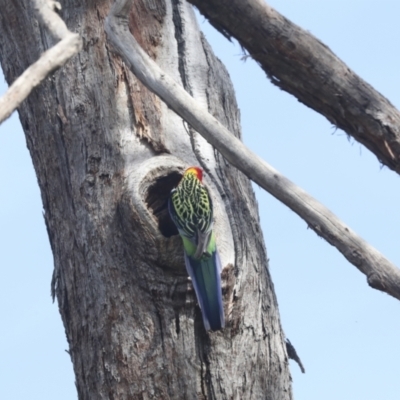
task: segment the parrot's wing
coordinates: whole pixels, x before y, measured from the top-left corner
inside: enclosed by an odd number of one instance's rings
[[[211,238],[213,227],[213,205],[212,200],[208,193],[207,188],[206,190],[208,196],[209,208],[208,207],[209,213],[205,214],[202,214],[198,225],[199,227],[196,233],[196,243],[197,248],[195,253],[194,258],[200,258],[203,254],[210,255],[207,251],[208,246]]]
[[[200,231],[197,231],[197,238],[195,245],[197,246],[195,254],[194,253],[193,258],[198,259],[202,257],[205,252],[208,255],[212,255],[207,253],[207,249],[211,236],[211,231],[206,232],[204,233]]]
[[[172,191],[168,201],[168,208],[171,218],[176,226],[178,230],[180,235],[185,236],[196,248],[195,254],[192,256],[195,258],[200,258],[203,254],[207,252],[207,248],[211,237],[213,223],[212,222],[212,214],[207,218],[203,219],[203,221],[200,225],[204,227],[204,232],[198,228],[194,232],[188,230],[182,220],[177,213],[172,200],[172,193],[174,193],[175,189]]]

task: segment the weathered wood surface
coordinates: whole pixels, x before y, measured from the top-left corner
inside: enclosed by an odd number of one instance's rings
[[[83,51],[34,91],[18,110],[38,179],[55,266],[53,285],[66,331],[80,399],[291,399],[292,395],[284,339],[258,218],[257,205],[248,179],[227,164],[204,139],[184,125],[181,119],[139,83],[109,47],[104,32],[104,20],[111,2],[71,1],[63,3],[62,17],[71,31],[79,33],[84,41]],[[240,136],[239,114],[228,75],[199,32],[192,11],[185,1],[142,0],[135,3],[130,26],[138,42],[158,64],[178,81],[232,132]],[[167,216],[165,199],[186,165],[200,165],[205,169],[206,181],[214,198],[218,243],[224,268],[223,281],[228,328],[219,332],[206,334],[184,267],[181,243]],[[0,0],[0,50],[2,67],[9,84],[54,43],[33,17],[30,1]]]
[[[227,36],[233,36],[248,51],[250,56],[259,63],[273,84],[295,96],[299,101],[323,115],[333,124],[364,145],[377,156],[380,162],[400,174],[400,113],[390,102],[356,74],[325,45],[312,35],[287,19],[272,8],[263,0],[187,0],[200,10],[216,28]]]

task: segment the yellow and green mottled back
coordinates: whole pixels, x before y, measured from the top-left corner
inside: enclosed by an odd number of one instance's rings
[[[171,196],[171,204],[170,209],[171,215],[181,234],[190,238],[195,238],[198,232],[207,233],[212,228],[213,212],[211,199],[207,190],[199,178],[199,174],[195,168],[190,168],[185,173],[177,188],[172,191]]]

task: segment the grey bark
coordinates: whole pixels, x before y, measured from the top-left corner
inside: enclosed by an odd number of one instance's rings
[[[253,59],[262,67],[273,84],[295,96],[299,101],[323,115],[333,124],[347,133],[374,153],[380,162],[400,174],[400,112],[383,96],[357,75],[324,44],[312,35],[287,19],[272,8],[263,0],[189,0],[224,36],[236,38]]]
[[[54,257],[53,291],[57,298],[69,345],[80,399],[262,399],[292,399],[287,356],[275,295],[269,273],[256,204],[249,180],[231,166],[197,133],[185,127],[181,119],[138,82],[108,46],[104,31],[104,20],[111,2],[70,1],[64,3],[61,15],[70,30],[79,33],[83,39],[83,50],[52,77],[45,80],[18,109],[40,187],[46,224]],[[198,30],[192,10],[181,0],[141,0],[136,3],[130,16],[132,32],[146,52],[233,133],[240,138],[239,114],[227,73]],[[169,191],[177,182],[184,168],[189,165],[200,165],[206,172],[206,182],[214,199],[216,232],[223,265],[223,289],[227,326],[223,331],[207,334],[204,330],[195,297],[185,271],[181,243],[167,214],[166,201]],[[1,64],[9,84],[48,48],[52,46],[52,38],[33,19],[31,1],[0,0],[0,44]]]

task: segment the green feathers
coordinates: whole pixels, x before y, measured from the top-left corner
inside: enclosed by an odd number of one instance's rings
[[[171,192],[171,200],[173,207],[173,219],[180,232],[187,237],[194,237],[199,232],[207,233],[212,227],[213,213],[211,199],[207,190],[197,176],[195,172],[186,172],[177,188]]]

